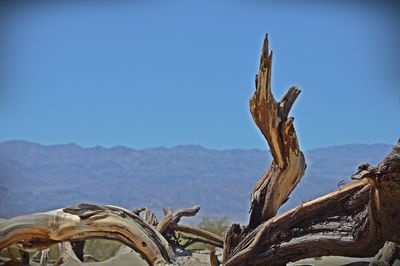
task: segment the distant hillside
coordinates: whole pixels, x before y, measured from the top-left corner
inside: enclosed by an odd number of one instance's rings
[[[156,148],[137,150],[121,146],[112,148],[97,147],[93,148],[83,148],[75,144],[57,145],[46,146],[23,141],[9,141],[0,143],[0,217],[5,218],[21,214],[48,210],[82,202],[119,205],[128,208],[147,206],[156,211],[161,211],[163,207],[188,207],[199,203],[202,207],[201,214],[211,216],[229,216],[231,220],[246,221],[249,206],[251,189],[270,161],[270,155],[265,151],[255,149],[213,150],[194,145],[184,145],[171,148]],[[305,176],[284,208],[292,207],[302,201],[310,199],[336,189],[341,180],[348,182],[351,175],[360,163],[368,162],[374,164],[380,161],[392,146],[384,144],[368,145],[360,145],[356,144],[332,147],[313,150],[306,153],[307,169]]]

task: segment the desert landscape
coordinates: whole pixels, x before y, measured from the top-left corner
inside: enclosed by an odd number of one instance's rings
[[[272,53],[269,49],[269,40],[266,34],[255,84],[256,89],[248,104],[255,123],[265,138],[270,148],[271,159],[267,168],[255,184],[250,195],[250,207],[247,225],[227,224],[227,219],[217,220],[206,218],[198,225],[186,225],[181,222],[182,217],[194,217],[199,211],[201,206],[174,209],[169,206],[163,208],[163,215],[157,214],[145,204],[139,207],[129,209],[109,204],[105,205],[82,203],[50,211],[21,215],[0,221],[0,247],[3,251],[3,264],[76,265],[88,264],[119,265],[139,264],[162,265],[200,265],[209,263],[213,266],[222,264],[227,266],[240,265],[282,265],[293,261],[295,265],[392,265],[397,263],[399,248],[398,244],[400,211],[396,198],[399,191],[400,155],[400,140],[376,166],[364,162],[350,177],[351,182],[340,180],[333,191],[311,200],[304,200],[294,208],[278,213],[302,178],[307,168],[306,158],[299,145],[294,125],[294,118],[289,116],[290,110],[301,90],[291,86],[278,102],[274,99],[271,88]],[[74,144],[45,147],[37,144],[16,141],[3,143],[1,151],[9,154],[29,156],[19,161],[9,160],[7,165],[2,167],[4,173],[13,173],[26,180],[17,183],[28,183],[30,189],[36,180],[29,182],[28,176],[19,165],[28,164],[47,171],[53,168],[47,163],[56,157],[55,165],[60,169],[60,163],[79,160],[81,165],[65,168],[81,174],[80,168],[95,167],[95,173],[110,174],[109,170],[124,172],[127,166],[136,166],[136,171],[128,172],[128,176],[135,172],[140,175],[140,167],[144,163],[137,157],[149,150],[139,152],[122,147],[107,149],[99,147],[85,150]],[[171,153],[185,151],[195,157],[201,156],[199,165],[212,172],[212,179],[216,177],[212,167],[204,165],[211,153],[227,155],[231,159],[241,154],[234,151],[208,151],[201,147],[182,146],[169,149],[152,149],[149,154],[161,151]],[[70,171],[59,186],[65,190],[64,183],[73,182],[75,187],[83,187],[86,194],[91,187],[103,199],[107,191],[100,192],[97,188],[103,180],[94,177],[92,185],[80,181]],[[231,203],[230,195],[243,189],[240,178],[236,180],[219,179],[223,183],[210,182],[216,190],[227,189],[229,195],[221,195]],[[33,155],[39,151],[56,151],[64,156],[66,147],[75,154],[64,161],[60,157],[48,154],[43,167]],[[119,245],[112,247],[111,243],[95,242],[97,246],[92,250],[105,249],[114,249],[107,257],[104,250],[96,257],[88,251],[91,239],[107,239],[117,241]],[[95,160],[85,161],[91,156],[78,156],[84,152],[90,153],[98,160],[111,151],[126,155],[117,161],[115,156],[97,165]],[[129,186],[114,171],[112,181],[107,187],[120,184],[133,191],[147,188],[137,184]],[[190,193],[199,189],[204,181],[198,177],[190,179],[187,174],[183,179],[191,183]],[[169,184],[168,180],[178,180],[173,174],[156,167],[152,171],[168,175],[160,183]],[[165,191],[171,194],[177,186],[155,190],[154,179],[150,181],[147,191]],[[176,170],[176,166],[186,164],[169,156],[166,164]],[[151,199],[159,197],[164,205],[169,196],[151,195]],[[158,156],[153,156],[156,165],[164,165]],[[325,183],[326,179],[313,179],[311,183]],[[191,173],[193,169],[187,166],[181,170]],[[194,197],[186,196],[185,205],[191,201]],[[369,147],[385,149],[385,145],[375,145]],[[230,170],[225,161],[221,168]],[[355,150],[364,146],[349,145]],[[72,195],[74,190],[59,194]],[[244,153],[257,153],[257,151],[240,151]],[[7,187],[3,185],[2,190],[7,193]],[[332,148],[340,151],[344,147]],[[51,251],[56,258],[50,258]],[[45,177],[48,183],[52,178]],[[311,191],[317,192],[313,185]],[[235,184],[231,188],[226,184]],[[191,155],[181,157],[187,159]],[[198,184],[192,184],[197,179]]]

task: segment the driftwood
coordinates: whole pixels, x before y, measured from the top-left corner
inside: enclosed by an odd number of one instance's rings
[[[196,215],[201,207],[196,205],[191,208],[179,209],[173,212],[171,208],[164,208],[164,216],[157,225],[156,228],[168,241],[174,249],[184,249],[193,244],[197,242],[211,245],[215,247],[223,248],[223,239],[219,236],[207,231],[201,229],[186,225],[179,224],[182,217],[188,217]],[[190,236],[181,234],[179,232],[190,234]]]
[[[60,258],[55,264],[59,265],[68,261],[72,261],[76,263],[82,263],[84,257],[83,248],[85,240],[95,238],[104,238],[118,241],[125,244],[116,252],[115,256],[123,255],[132,249],[138,252],[150,265],[171,263],[174,258],[174,250],[183,249],[196,242],[204,243],[223,248],[223,239],[215,234],[193,227],[178,224],[182,217],[195,216],[200,209],[200,205],[191,208],[179,209],[173,212],[171,208],[165,208],[166,215],[158,222],[155,214],[147,208],[142,208],[131,211],[115,206],[101,206],[89,204],[80,204],[80,205],[43,213],[39,213],[17,217],[7,220],[3,220],[0,226],[0,249],[17,244],[21,253],[22,263],[29,264],[29,255],[26,251],[45,249],[59,242]],[[47,261],[47,253],[42,253],[42,261]],[[183,232],[190,235],[183,235],[178,232]]]
[[[267,36],[263,46],[259,70],[255,81],[256,90],[250,101],[250,110],[254,121],[269,145],[273,160],[252,191],[249,222],[245,227],[235,223],[227,230],[224,239],[212,233],[190,226],[179,224],[181,217],[196,215],[200,206],[173,211],[170,207],[164,209],[165,216],[158,221],[156,215],[147,208],[138,208],[131,211],[119,207],[84,204],[59,210],[16,217],[8,220],[0,219],[0,250],[16,244],[20,251],[22,263],[29,263],[28,251],[45,249],[59,242],[60,257],[56,265],[69,261],[80,263],[84,259],[83,248],[85,239],[102,238],[115,240],[125,244],[113,255],[121,257],[135,249],[150,265],[171,263],[174,259],[174,252],[186,248],[196,242],[210,244],[210,263],[215,266],[220,263],[215,253],[215,247],[223,247],[223,264],[227,266],[236,265],[280,265],[305,258],[333,255],[360,257],[371,257],[376,255],[370,265],[391,265],[398,256],[400,239],[400,205],[397,198],[400,193],[400,141],[376,168],[364,163],[352,177],[353,181],[335,191],[301,205],[280,215],[276,215],[279,209],[287,200],[303,176],[306,169],[305,158],[299,146],[294,126],[294,118],[289,117],[290,110],[300,92],[297,87],[291,87],[278,102],[272,96],[271,85],[272,51],[270,54]],[[41,263],[45,264],[47,260],[47,252],[42,252]]]
[[[142,220],[143,219],[132,212],[118,207],[110,206],[101,206],[85,204],[77,206],[53,211],[46,213],[39,213],[17,217],[7,220],[1,224],[0,231],[0,250],[13,244],[18,244],[20,249],[25,251],[46,248],[58,242],[71,241],[79,241],[94,238],[105,238],[119,241],[130,247],[140,253],[147,262],[151,264],[164,264],[172,261],[174,257],[172,249],[166,240],[152,227]]]
[[[300,91],[294,87],[290,88],[280,101],[276,102],[271,92],[271,78],[272,56],[268,48],[268,38],[266,37],[262,51],[259,72],[256,78],[256,92],[250,100],[250,109],[255,122],[265,137],[271,149],[273,160],[266,172],[260,179],[253,190],[249,224],[245,226],[234,224],[226,233],[224,245],[224,261],[226,266],[233,265],[280,265],[305,258],[330,255],[370,257],[376,254],[386,241],[400,242],[400,205],[397,200],[400,190],[400,142],[394,147],[392,152],[376,167],[361,165],[358,172],[352,176],[354,181],[327,195],[305,203],[281,215],[275,216],[278,209],[286,200],[301,178],[306,167],[303,155],[299,148],[293,124],[293,119],[288,114],[293,103]]]

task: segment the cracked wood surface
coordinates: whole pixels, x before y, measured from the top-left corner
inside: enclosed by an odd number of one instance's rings
[[[277,212],[280,206],[287,200],[289,195],[304,174],[306,166],[304,156],[299,147],[297,138],[293,123],[295,119],[287,116],[300,91],[297,87],[291,87],[278,103],[274,98],[271,91],[272,52],[269,52],[268,36],[266,37],[264,43],[260,62],[259,71],[256,77],[256,91],[249,101],[250,109],[253,119],[267,141],[270,148],[273,160],[267,170],[259,180],[253,189],[250,216],[249,227],[253,228],[262,222],[272,218]]]
[[[370,257],[376,254],[386,241],[400,242],[400,207],[396,200],[400,192],[400,142],[395,146],[390,154],[376,167],[365,164],[360,166],[359,171],[351,177],[356,180],[331,193],[303,204],[283,214],[276,216],[279,207],[285,202],[304,174],[306,166],[303,154],[299,148],[293,124],[294,119],[288,116],[291,107],[300,91],[295,87],[291,87],[278,103],[271,94],[271,78],[272,56],[268,47],[268,38],[266,37],[262,51],[259,71],[256,77],[256,91],[250,101],[250,109],[255,122],[269,144],[273,160],[271,164],[257,183],[252,193],[252,198],[249,223],[246,227],[234,224],[227,230],[224,241],[223,261],[226,266],[235,265],[280,265],[305,258],[332,255]]]
[[[115,206],[102,206],[86,204],[79,204],[81,205],[43,213],[39,213],[28,215],[20,216],[6,220],[0,224],[0,249],[2,249],[16,243],[22,250],[42,249],[58,242],[69,241],[76,241],[97,238],[102,238],[116,240],[130,247],[140,253],[149,264],[164,264],[173,260],[174,256],[173,250],[163,236],[141,218],[132,212]]]

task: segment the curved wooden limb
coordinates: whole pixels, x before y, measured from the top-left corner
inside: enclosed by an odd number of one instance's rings
[[[400,207],[395,197],[400,194],[400,143],[394,147],[392,152],[375,168],[369,168],[367,175],[361,180],[353,182],[329,194],[306,203],[283,214],[275,217],[263,223],[249,233],[246,228],[236,228],[236,232],[230,230],[230,239],[238,239],[230,253],[225,255],[226,261],[225,265],[280,265],[288,262],[310,257],[333,255],[363,257],[373,257],[386,241],[400,242]],[[359,172],[364,171],[361,166]]]
[[[163,208],[165,216],[161,219],[157,226],[157,230],[161,233],[162,233],[168,228],[170,224],[177,224],[179,223],[181,218],[184,217],[188,217],[195,216],[198,212],[200,210],[200,206],[196,205],[191,208],[185,208],[177,209],[177,210],[173,212],[171,208]]]
[[[52,211],[45,213],[40,213],[16,217],[5,221],[0,224],[0,250],[13,244],[18,244],[21,249],[27,250],[42,249],[58,242],[71,241],[77,241],[95,238],[104,238],[119,241],[140,253],[149,264],[167,263],[172,261],[174,257],[173,251],[169,244],[163,237],[141,218],[132,212],[115,206],[102,206],[86,204],[80,204],[80,205],[68,208]]]
[[[165,238],[169,240],[170,244],[174,245],[178,244],[175,240],[175,236],[174,232],[176,231],[178,227],[186,227],[182,225],[178,225],[182,217],[188,217],[196,215],[200,209],[200,206],[196,205],[191,208],[185,208],[179,209],[173,212],[171,208],[163,208],[165,216],[161,219],[156,228],[156,230],[163,234]],[[198,232],[201,232],[205,230],[196,229],[199,231],[194,230],[192,234],[196,235],[201,237],[201,235],[197,235]],[[208,244],[214,244],[219,242],[211,242]],[[196,241],[199,242],[205,242],[203,241]],[[195,241],[191,241],[194,243]],[[214,234],[209,233],[212,235]]]
[[[198,212],[200,210],[200,206],[198,205],[196,205],[191,208],[185,208],[177,209],[177,210],[173,212],[173,216],[172,223],[176,224],[179,223],[181,218],[184,217],[188,217],[195,216]]]
[[[256,124],[269,144],[273,161],[253,189],[249,223],[246,227],[235,224],[225,234],[223,258],[225,265],[282,265],[288,262],[316,256],[332,255],[372,257],[386,241],[400,242],[400,207],[397,198],[400,193],[400,143],[396,145],[391,153],[376,167],[362,165],[357,173],[352,176],[356,181],[322,197],[303,204],[279,216],[275,216],[280,206],[285,202],[304,174],[306,166],[303,154],[300,149],[293,124],[294,119],[288,116],[291,108],[300,91],[295,87],[290,88],[278,103],[271,93],[272,52],[269,52],[267,36],[263,46],[259,70],[256,79],[256,90],[250,101],[250,110]]]
[[[163,234],[163,235],[169,242],[174,248],[184,249],[194,243],[199,242],[208,244],[217,247],[223,247],[223,239],[217,235],[207,231],[193,227],[185,225],[178,224],[182,217],[187,217],[196,215],[201,207],[196,205],[191,208],[186,208],[178,209],[174,211],[170,208],[164,208],[164,212],[165,216],[161,219],[156,228],[156,230]],[[182,234],[176,233],[178,232],[188,233],[192,236],[187,236]],[[186,242],[184,244],[180,243],[183,238]]]
[[[287,200],[289,195],[304,174],[306,166],[303,153],[300,151],[293,123],[294,119],[287,116],[300,91],[297,87],[291,87],[279,102],[275,101],[271,91],[272,52],[269,52],[268,43],[268,38],[266,35],[261,57],[259,71],[256,77],[256,90],[250,101],[250,110],[253,118],[256,124],[266,139],[269,145],[273,159],[272,163],[254,187],[252,194],[252,198],[249,227],[254,228],[261,223],[273,217],[277,212],[280,206]]]
[[[215,246],[223,248],[223,239],[219,236],[207,231],[197,228],[192,227],[190,226],[178,224],[171,224],[170,226],[172,230],[177,231],[188,233],[205,239],[212,241]]]
[[[173,215],[171,214],[167,214],[169,215],[164,216],[160,221],[156,227],[156,230],[161,233],[161,234],[165,232],[170,225],[173,219]]]

